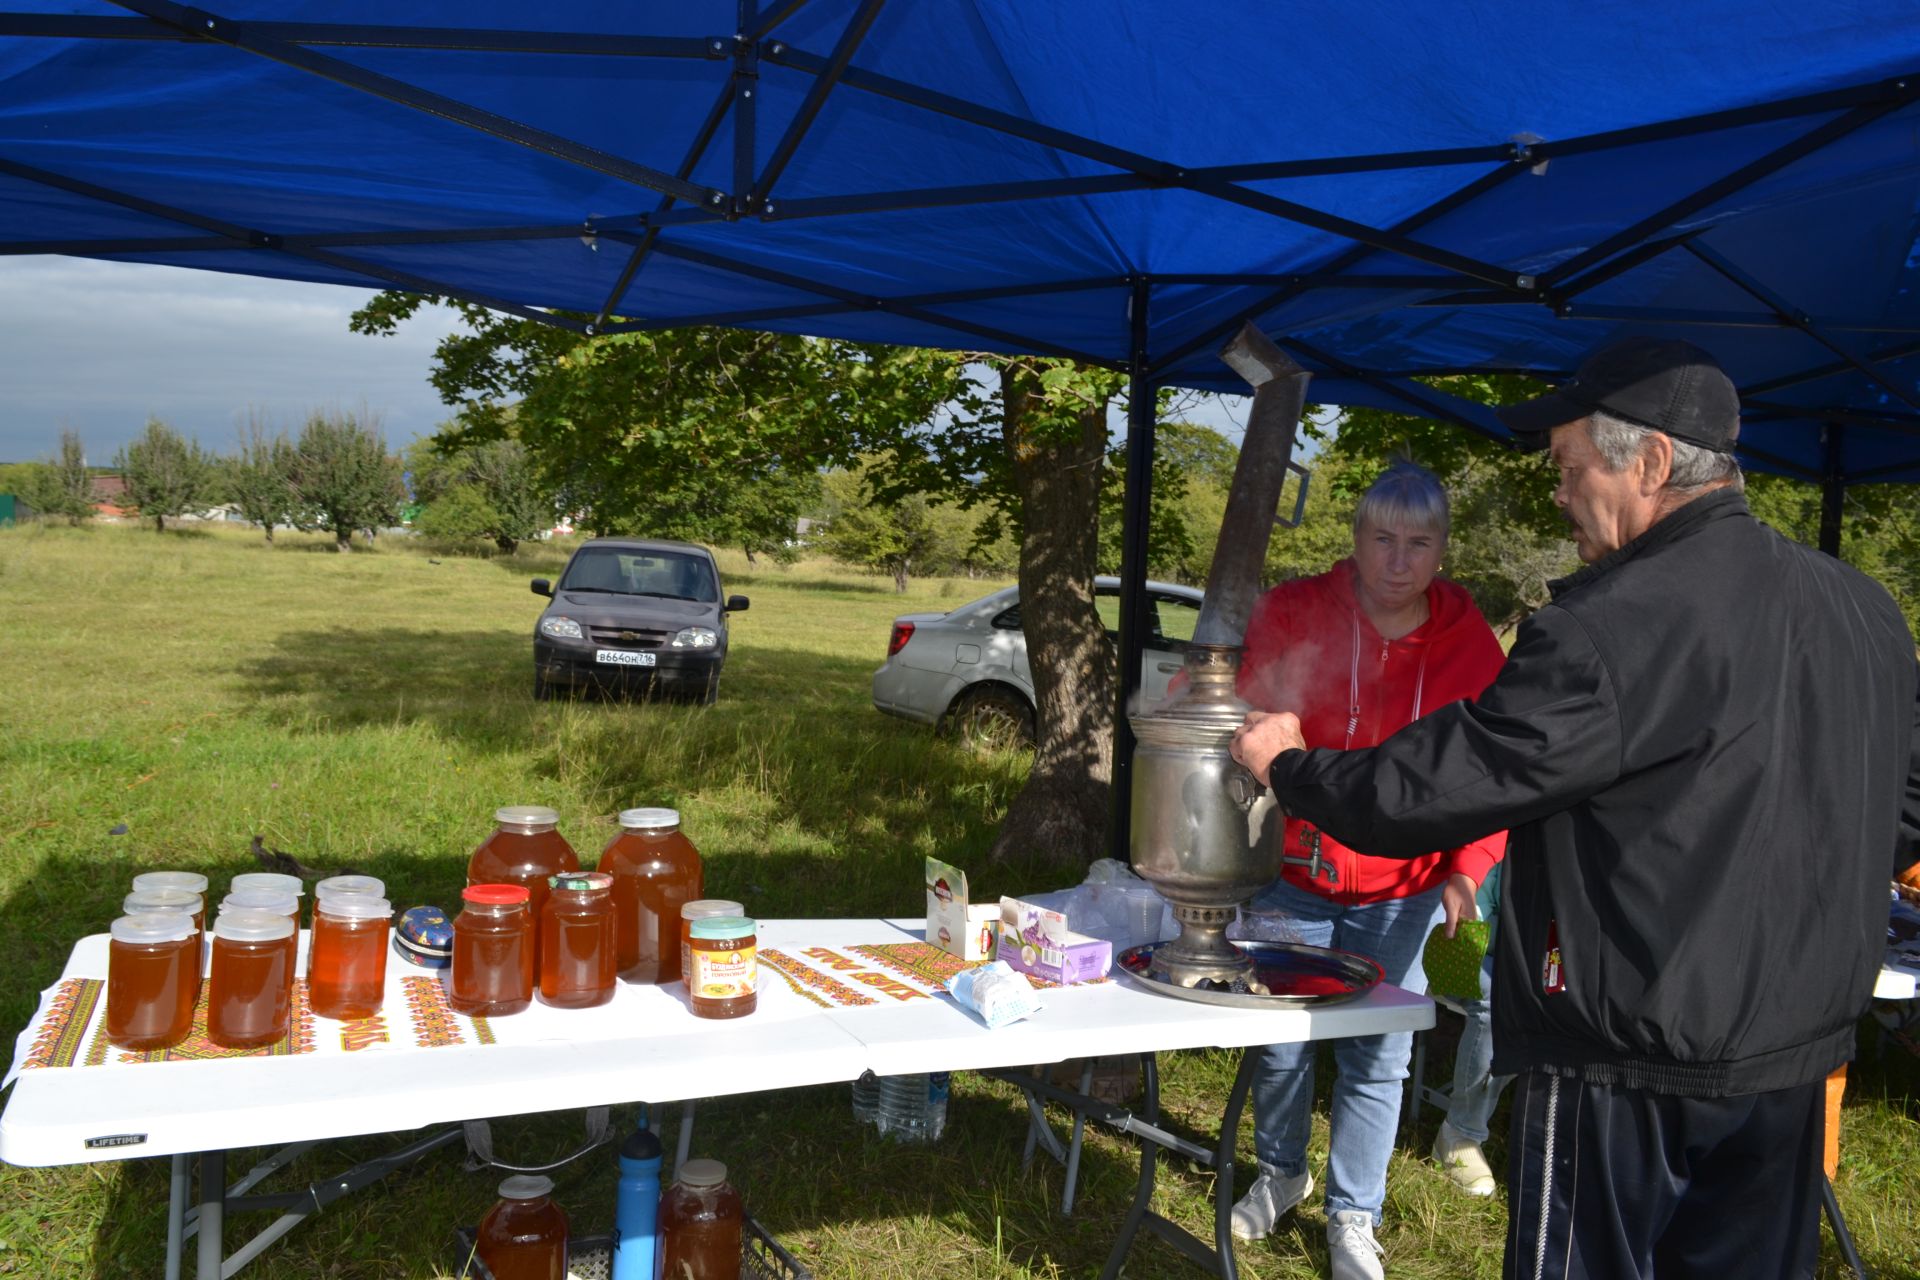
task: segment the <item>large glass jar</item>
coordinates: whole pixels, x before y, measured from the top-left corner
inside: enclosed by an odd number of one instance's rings
[[[449,1003],[455,1011],[470,1016],[505,1016],[527,1009],[533,996],[536,935],[529,909],[529,893],[523,886],[508,884],[481,884],[469,886],[463,893],[463,911],[453,924],[453,944],[448,986]]]
[[[662,1199],[659,1214],[664,1275],[679,1280],[740,1280],[742,1257],[743,1203],[737,1191],[728,1183],[726,1166],[717,1160],[695,1159],[680,1165],[674,1183]]]
[[[589,1008],[611,1001],[615,987],[617,955],[610,876],[600,872],[573,872],[553,877],[539,932],[541,950],[537,991],[541,1003],[562,1008]]]
[[[580,869],[579,859],[570,844],[557,832],[558,812],[545,806],[505,806],[495,811],[496,830],[471,853],[467,873],[467,884],[517,884],[529,891],[531,916],[537,931],[548,892],[550,876]],[[538,953],[534,957],[537,974]]]
[[[569,1224],[564,1211],[551,1201],[552,1180],[539,1175],[517,1175],[507,1178],[499,1187],[500,1200],[481,1222],[476,1239],[476,1254],[495,1280],[567,1280],[567,1263]]]
[[[347,1021],[371,1018],[383,1005],[391,907],[387,899],[356,893],[343,893],[317,898],[310,942],[309,1005],[317,1016]]]
[[[698,851],[681,831],[678,811],[662,808],[635,808],[619,814],[621,831],[602,851],[598,869],[613,876],[613,895],[621,979],[636,984],[665,984],[681,979],[681,906],[702,897],[703,869]]]

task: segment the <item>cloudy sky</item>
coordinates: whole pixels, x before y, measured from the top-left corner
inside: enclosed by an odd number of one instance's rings
[[[434,346],[453,326],[452,312],[438,310],[415,317],[395,337],[371,338],[348,332],[347,317],[371,295],[366,291],[174,268],[57,257],[0,257],[0,463],[50,457],[63,426],[80,432],[91,462],[103,465],[155,415],[218,453],[232,450],[238,426],[251,407],[292,428],[314,406],[368,407],[382,415],[389,443],[396,448],[433,430],[448,414],[426,379]],[[1235,401],[1209,401],[1182,414],[1240,439],[1245,406]]]
[[[155,415],[218,452],[232,449],[238,423],[252,406],[291,426],[316,405],[367,406],[383,415],[389,441],[396,446],[431,430],[447,413],[426,378],[433,346],[451,327],[451,312],[421,315],[388,339],[350,334],[346,319],[368,296],[366,291],[171,268],[56,257],[0,258],[0,461],[28,461],[51,454],[62,426],[79,431],[92,462],[103,465]]]

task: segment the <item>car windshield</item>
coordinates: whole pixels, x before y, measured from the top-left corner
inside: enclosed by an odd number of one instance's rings
[[[559,588],[564,591],[587,591],[712,602],[718,599],[717,583],[710,563],[702,556],[666,550],[640,550],[606,547],[579,550],[569,565]]]

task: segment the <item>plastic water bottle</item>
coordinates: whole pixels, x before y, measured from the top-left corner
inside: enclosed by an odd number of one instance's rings
[[[879,1093],[879,1078],[868,1069],[852,1085],[852,1111],[856,1121],[865,1124],[872,1124],[876,1122]]]
[[[659,1241],[657,1217],[661,1196],[662,1147],[656,1135],[641,1126],[623,1144],[619,1153],[619,1175],[615,1208],[616,1230],[612,1266],[612,1280],[654,1280]]]
[[[878,1082],[877,1122],[880,1133],[901,1142],[930,1143],[938,1140],[944,1131],[949,1091],[949,1073],[942,1072],[883,1077]]]

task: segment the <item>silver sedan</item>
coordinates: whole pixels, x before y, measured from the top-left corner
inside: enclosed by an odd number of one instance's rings
[[[873,674],[873,704],[882,712],[959,733],[972,742],[999,745],[1033,741],[1035,698],[1020,615],[1018,586],[1002,589],[944,614],[926,613],[902,615],[894,620],[886,662]],[[1202,598],[1200,590],[1175,584],[1148,582],[1150,628],[1139,682],[1147,704],[1163,699],[1170,679],[1181,669],[1186,642],[1191,638]],[[1118,644],[1119,578],[1103,575],[1095,579],[1096,605],[1114,643]]]

